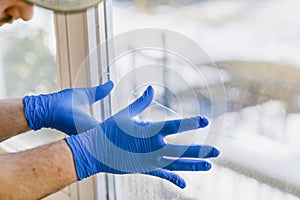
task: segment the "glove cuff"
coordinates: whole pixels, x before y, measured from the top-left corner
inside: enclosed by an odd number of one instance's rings
[[[73,135],[69,137],[64,139],[70,148],[73,155],[74,163],[77,175],[77,177],[79,181],[83,179],[93,175],[99,172],[99,171],[96,166],[97,166],[96,163],[99,163],[96,160],[89,152],[85,147],[82,142],[85,133],[77,135]]]
[[[26,119],[30,128],[36,131],[44,127],[46,128],[50,127],[51,121],[52,120],[48,117],[50,116],[49,103],[50,103],[48,98],[47,95],[41,95],[37,96],[25,96],[23,99],[24,111]]]

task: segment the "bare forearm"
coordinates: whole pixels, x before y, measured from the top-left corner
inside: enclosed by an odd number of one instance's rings
[[[22,99],[9,99],[5,100],[0,100],[0,141],[2,141],[16,135],[27,131],[30,130],[25,117],[23,104]]]
[[[77,177],[71,151],[65,141],[62,140],[57,142],[30,150],[18,153],[0,155],[0,199],[39,199],[57,191],[77,180]]]

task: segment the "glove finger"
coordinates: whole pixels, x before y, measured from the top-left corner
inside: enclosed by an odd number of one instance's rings
[[[189,159],[176,159],[176,160],[168,158],[164,158],[160,160],[159,163],[163,169],[165,169],[173,171],[207,171],[211,169],[211,164],[208,162],[203,160]]]
[[[178,175],[167,170],[162,169],[158,169],[158,170],[151,172],[145,173],[147,174],[161,178],[169,181],[179,187],[183,189],[186,187],[186,184],[183,178],[182,178]]]
[[[99,100],[104,98],[105,97],[110,93],[114,86],[113,82],[111,81],[109,81],[105,83],[105,84],[97,86],[98,87],[88,88],[87,91],[89,99],[89,103],[91,104]]]
[[[119,114],[123,114],[128,115],[131,117],[133,117],[139,114],[145,110],[151,103],[153,99],[154,95],[154,91],[152,87],[150,85],[144,92],[142,96],[137,99],[137,100],[121,111],[120,110]]]
[[[199,129],[197,128],[202,128],[208,125],[208,121],[206,118],[199,116],[196,117],[181,119],[158,122],[154,123],[148,128],[157,130],[160,129],[160,131],[159,132],[165,136],[169,135],[174,134],[185,131]]]
[[[219,150],[214,147],[205,145],[180,145],[176,144],[168,143],[163,149],[162,151],[164,155],[161,156],[176,157],[181,157],[200,158],[207,158],[216,157],[220,154]]]

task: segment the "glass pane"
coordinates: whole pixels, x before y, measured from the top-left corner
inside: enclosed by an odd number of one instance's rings
[[[58,87],[57,77],[56,54],[56,46],[54,26],[53,16],[52,12],[37,7],[33,18],[28,22],[23,22],[22,20],[18,20],[11,25],[5,25],[1,27],[0,34],[1,34],[0,41],[1,45],[0,50],[0,83],[0,98],[21,98],[27,95],[46,93],[57,91]],[[52,130],[45,129],[38,132],[30,132],[20,135],[1,143],[1,147],[8,151],[17,151],[30,148],[56,140],[61,137],[61,134]]]
[[[282,1],[263,0],[259,1],[211,1],[189,0],[178,1],[150,0],[113,0],[113,21],[115,58],[111,65],[110,77],[118,84],[111,99],[119,99],[112,103],[114,112],[130,102],[149,84],[154,84],[156,92],[155,101],[150,110],[143,115],[143,119],[157,120],[187,116],[199,113],[207,116],[211,122],[211,126],[200,131],[184,133],[180,136],[168,139],[180,143],[203,143],[216,145],[221,151],[219,158],[212,160],[213,168],[208,172],[183,172],[179,173],[187,182],[187,188],[182,190],[165,181],[155,178],[140,175],[116,176],[117,199],[231,199],[299,199],[300,195],[299,157],[300,129],[300,60],[298,54],[300,47],[299,31],[300,3],[294,0]],[[136,30],[147,27],[147,30]]]

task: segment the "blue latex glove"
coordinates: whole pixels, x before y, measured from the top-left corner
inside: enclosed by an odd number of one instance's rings
[[[168,135],[184,131],[205,127],[208,123],[207,119],[202,117],[198,117],[151,123],[133,121],[132,117],[136,116],[146,109],[151,104],[153,97],[153,88],[149,86],[142,96],[126,108],[106,120],[97,127],[84,133],[72,136],[65,139],[73,154],[75,166],[78,178],[80,180],[100,172],[104,172],[116,174],[142,173],[162,178],[167,180],[184,189],[187,183],[179,176],[171,171],[205,171],[211,169],[211,164],[198,158],[204,158],[215,157],[219,155],[219,151],[215,148],[211,146],[203,146],[197,145],[187,146],[168,143],[163,139]]]
[[[69,135],[80,133],[98,126],[99,122],[88,114],[89,106],[95,102],[103,98],[109,94],[113,87],[113,83],[110,81],[100,86],[90,88],[86,88],[66,89],[59,92],[47,95],[29,96],[24,97],[23,102],[24,106],[24,110],[27,121],[31,129],[36,130],[43,128],[53,128],[61,131]]]

